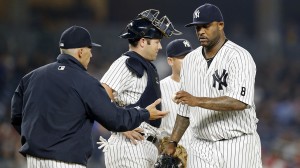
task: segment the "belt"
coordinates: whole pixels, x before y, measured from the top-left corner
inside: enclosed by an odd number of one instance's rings
[[[249,135],[245,133],[239,136],[233,137],[227,139],[225,138],[218,140],[219,141],[231,140],[245,135]]]
[[[154,144],[156,144],[156,143],[158,140],[156,136],[153,136],[151,135],[147,137],[146,140]],[[139,133],[143,136],[146,134],[143,133]]]

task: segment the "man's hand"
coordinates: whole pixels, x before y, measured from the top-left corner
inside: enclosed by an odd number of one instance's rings
[[[162,154],[166,154],[172,156],[174,155],[176,151],[176,147],[177,147],[175,143],[170,142],[166,142],[160,145],[163,147],[161,147],[162,149]]]
[[[150,117],[149,120],[155,120],[161,118],[163,118],[166,114],[167,116],[168,112],[164,112],[156,109],[156,104],[157,106],[160,102],[161,104],[161,99],[157,99],[155,102],[146,107],[146,108],[149,112],[150,113]]]
[[[197,106],[197,101],[196,97],[195,97],[187,92],[185,91],[178,91],[172,99],[176,104],[186,104],[193,107],[196,106]]]
[[[143,140],[144,140],[144,138],[140,133],[144,131],[142,128],[137,128],[131,131],[123,132],[122,134],[126,137],[130,139],[133,144],[137,145],[137,141],[136,140],[140,141]]]

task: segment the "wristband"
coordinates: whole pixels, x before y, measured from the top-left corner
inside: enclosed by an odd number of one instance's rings
[[[169,141],[169,143],[173,143],[175,146],[176,148],[178,144],[178,142],[174,141],[173,141]]]

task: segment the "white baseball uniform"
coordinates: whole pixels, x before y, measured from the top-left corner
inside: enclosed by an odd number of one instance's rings
[[[158,155],[158,151],[156,146],[152,143],[146,140],[140,141],[135,145],[127,138],[121,133],[113,133],[107,142],[109,143],[104,152],[105,156],[105,163],[107,168],[111,167],[112,168],[118,167],[127,168],[142,168],[152,167],[156,161]],[[124,55],[119,58],[110,66],[109,70],[105,73],[100,82],[106,84],[116,92],[113,93],[116,102],[120,105],[128,105],[136,103],[139,99],[141,95],[144,91],[147,85],[147,74],[145,70],[143,77],[139,78],[128,69],[125,62],[129,57]],[[156,128],[151,126],[145,122],[143,122],[140,127],[150,134],[155,135],[156,133]]]
[[[191,107],[180,104],[178,114],[190,118],[190,124],[193,138],[191,139],[188,162],[188,167],[240,168],[258,168],[262,167],[261,158],[261,153],[260,140],[256,131],[258,119],[256,117],[254,101],[254,87],[256,71],[256,65],[248,51],[234,43],[228,40],[220,49],[213,59],[209,67],[202,53],[202,45],[187,55],[183,60],[181,72],[181,89],[188,92],[197,97],[212,97],[228,96],[248,104],[248,108],[240,111],[229,111],[223,112],[205,109],[198,107]]]
[[[162,111],[169,111],[170,113],[162,119],[161,125],[160,128],[166,131],[168,135],[171,135],[175,122],[177,114],[178,109],[178,105],[172,101],[172,97],[176,92],[180,90],[180,83],[175,81],[170,77],[172,76],[169,76],[160,81],[161,94],[162,100],[161,105],[162,103]],[[178,143],[182,145],[187,149],[189,145],[189,140],[191,136],[190,129],[188,128]]]

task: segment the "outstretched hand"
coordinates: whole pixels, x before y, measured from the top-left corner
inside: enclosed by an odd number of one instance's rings
[[[191,106],[197,106],[197,101],[196,97],[185,91],[178,91],[173,97],[172,99],[174,103],[175,102],[177,104],[185,104]]]
[[[156,107],[157,105],[161,103],[161,99],[157,99],[157,100],[145,108],[149,111],[150,115],[149,121],[150,120],[155,120],[161,118],[162,118],[169,113],[169,112],[157,110]]]
[[[129,138],[133,144],[137,145],[137,141],[145,140],[144,139],[144,138],[141,133],[141,132],[145,131],[141,128],[137,128],[131,131],[127,131],[122,133],[125,137]]]

